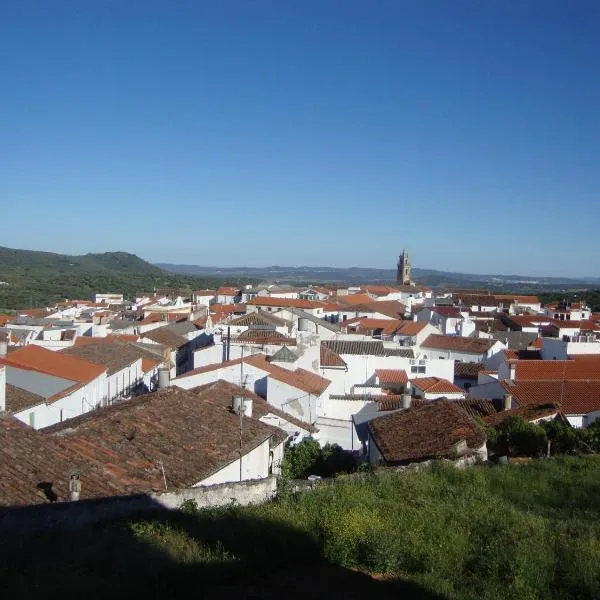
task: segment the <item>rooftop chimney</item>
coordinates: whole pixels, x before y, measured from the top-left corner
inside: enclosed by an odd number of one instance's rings
[[[170,370],[167,368],[159,368],[158,373],[158,389],[160,390],[168,388],[170,385]]]
[[[507,392],[504,396],[503,401],[503,409],[506,411],[511,409],[512,407],[512,395],[508,393]]]
[[[402,395],[402,407],[403,409],[407,409],[411,408],[412,398],[410,393],[405,393],[403,394]]]
[[[0,342],[0,358],[6,358],[7,354],[7,342],[1,341]]]
[[[80,499],[81,485],[81,481],[80,477],[78,473],[71,473],[69,480],[69,485],[70,501],[77,501]]]

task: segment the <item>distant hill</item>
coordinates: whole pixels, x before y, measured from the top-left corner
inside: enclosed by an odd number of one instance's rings
[[[391,284],[395,282],[396,273],[394,269],[361,268],[309,267],[305,266],[297,267],[271,266],[262,268],[242,267],[223,268],[219,267],[160,263],[156,265],[166,270],[183,274],[202,276],[242,277],[283,282],[358,284],[363,283],[374,283]],[[554,277],[527,277],[515,275],[481,275],[447,272],[428,269],[413,268],[412,274],[415,281],[435,288],[447,287],[482,288],[499,291],[503,290],[524,291],[585,289],[600,286],[600,278],[573,279]]]
[[[223,278],[193,276],[168,272],[132,254],[121,252],[113,252],[75,256],[44,252],[0,247],[0,309],[39,307],[63,299],[90,299],[95,293],[110,292],[132,295],[139,291],[151,291],[156,287],[180,287],[201,288],[219,285]]]

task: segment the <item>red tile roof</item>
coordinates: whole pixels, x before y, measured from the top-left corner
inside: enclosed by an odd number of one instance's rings
[[[95,379],[106,371],[106,367],[81,358],[67,355],[61,352],[55,352],[36,345],[29,345],[10,353],[4,362],[9,365],[32,370],[62,378],[82,384],[86,384]]]
[[[347,364],[338,353],[322,345],[320,347],[320,367],[336,367],[347,368]]]
[[[503,383],[505,390],[512,395],[519,407],[531,405],[541,405],[549,403],[554,403],[559,405],[563,413],[576,415],[583,414],[600,410],[600,379],[592,380],[567,380],[563,381],[557,380],[527,380],[512,382],[507,381]]]
[[[409,409],[374,419],[368,425],[370,434],[381,454],[387,464],[398,464],[414,462],[435,458],[451,457],[454,444],[464,440],[470,449],[477,450],[485,443],[486,437],[482,428],[462,409],[454,401],[438,400],[423,403]]]
[[[414,336],[421,332],[428,324],[427,322],[423,322],[411,321],[407,320],[402,322],[396,334],[404,336]]]
[[[257,297],[247,303],[249,305],[259,306],[278,307],[285,308],[290,307],[304,309],[322,308],[324,303],[302,299],[281,298],[271,297]]]
[[[311,394],[318,395],[322,394],[327,388],[330,385],[331,381],[307,370],[299,368],[294,371],[289,370],[271,363],[267,361],[264,355],[257,355],[249,356],[246,362],[251,365],[268,372],[271,377],[286,384]]]
[[[369,303],[373,301],[374,297],[368,294],[355,293],[357,294],[352,294],[337,296],[337,299],[340,304],[349,305],[356,305],[360,304]]]
[[[497,341],[493,339],[486,339],[456,336],[448,336],[436,334],[430,334],[421,345],[424,348],[432,348],[442,350],[452,350],[464,352],[479,353],[486,353]]]
[[[561,413],[560,407],[556,404],[550,402],[543,404],[534,404],[526,405],[504,411],[497,412],[483,417],[487,424],[494,426],[498,425],[507,419],[512,416],[520,417],[530,422],[536,421],[540,419],[557,416]]]
[[[408,383],[408,377],[406,371],[401,369],[376,369],[375,373],[380,385],[404,384]]]
[[[600,355],[579,355],[573,359],[567,360],[516,360],[511,363],[515,366],[515,380],[577,380],[600,379]]]
[[[216,295],[232,296],[233,297],[237,296],[239,294],[239,290],[232,287],[219,287],[216,291]]]
[[[387,319],[365,318],[361,318],[357,323],[353,324],[353,328],[356,328],[360,332],[367,332],[371,333],[381,329],[382,334],[393,335],[401,325],[401,321],[397,319]],[[344,325],[348,326],[349,324],[347,320]]]
[[[420,378],[411,378],[412,385],[425,393],[437,393],[441,394],[456,393],[464,393],[464,390],[446,379],[435,377],[422,377]]]

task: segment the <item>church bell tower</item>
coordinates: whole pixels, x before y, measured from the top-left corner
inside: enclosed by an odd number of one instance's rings
[[[400,285],[411,285],[411,266],[409,262],[407,250],[403,249],[402,253],[399,257],[397,268],[397,283]]]

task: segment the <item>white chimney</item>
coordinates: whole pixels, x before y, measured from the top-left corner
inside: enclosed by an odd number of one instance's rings
[[[170,385],[170,370],[167,368],[159,368],[158,373],[158,389],[160,390],[168,388]]]
[[[410,393],[406,393],[402,394],[402,408],[405,409],[409,409],[411,406],[412,398]]]
[[[1,341],[0,342],[0,358],[6,358],[7,354],[7,349],[8,347],[7,342]]]
[[[0,412],[5,411],[6,409],[6,367],[0,364]]]
[[[503,403],[503,409],[506,411],[511,409],[512,407],[512,395],[508,393],[507,392],[504,396]]]

